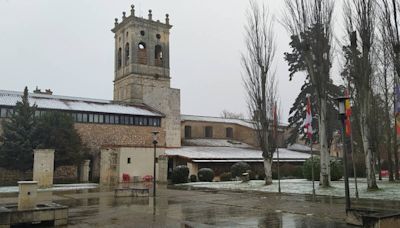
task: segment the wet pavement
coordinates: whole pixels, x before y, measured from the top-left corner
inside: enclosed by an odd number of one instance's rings
[[[294,227],[298,228],[309,227],[352,227],[345,224],[344,219],[344,202],[343,198],[327,197],[317,197],[315,202],[308,195],[281,195],[270,193],[238,192],[209,190],[194,190],[168,189],[164,186],[159,186],[157,198],[149,197],[123,197],[115,198],[111,189],[83,190],[60,192],[39,192],[40,201],[53,201],[70,207],[69,214],[69,227],[208,227]],[[398,210],[400,205],[397,201],[384,201],[362,200],[353,203],[357,206]],[[5,203],[16,202],[16,195],[0,195],[0,204]]]

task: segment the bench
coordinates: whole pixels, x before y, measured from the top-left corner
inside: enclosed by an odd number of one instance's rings
[[[140,187],[130,187],[126,188],[116,188],[114,191],[115,198],[116,197],[144,197],[149,196],[149,190],[148,188]]]

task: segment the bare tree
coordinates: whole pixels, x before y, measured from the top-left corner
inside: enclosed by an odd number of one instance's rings
[[[391,60],[391,64],[398,78],[400,78],[400,34],[398,22],[398,15],[400,12],[400,0],[382,0],[380,5],[381,21],[382,27],[381,31],[382,39],[386,48],[388,49],[389,55]],[[397,140],[396,127],[394,127],[392,139],[393,152],[395,160],[394,166],[395,172],[395,179],[400,181],[399,168],[399,160],[397,150]],[[396,126],[396,122],[394,117],[394,126]],[[396,83],[393,83],[393,87],[395,87]],[[393,100],[395,100],[395,96],[393,96]],[[394,82],[397,80],[394,78]],[[395,109],[395,105],[393,108]],[[396,115],[396,113],[393,114]]]
[[[318,115],[319,136],[321,159],[320,185],[324,187],[330,186],[330,159],[327,136],[328,127],[327,110],[327,100],[329,99],[327,91],[328,83],[330,80],[330,71],[332,63],[331,58],[332,50],[332,17],[335,3],[331,0],[285,0],[286,6],[286,10],[282,22],[286,27],[291,36],[291,43],[292,53],[285,53],[285,58],[290,67],[290,80],[296,72],[305,71],[311,83],[316,89],[316,95]]]
[[[243,114],[241,113],[237,113],[231,112],[227,110],[223,110],[220,115],[220,117],[224,118],[233,119],[243,119],[241,120],[245,119]]]
[[[347,58],[351,58],[351,79],[354,85],[355,100],[359,108],[359,124],[361,132],[362,141],[365,157],[367,176],[368,189],[373,189],[377,188],[375,173],[375,160],[371,142],[371,105],[373,100],[372,82],[374,74],[374,50],[373,52],[375,33],[376,5],[374,0],[346,0],[344,7],[345,28],[350,38],[350,46],[344,48]]]
[[[378,70],[377,74],[375,78],[375,93],[382,97],[384,109],[377,111],[383,113],[383,123],[384,129],[383,140],[381,140],[385,149],[387,153],[387,157],[389,176],[389,181],[394,181],[393,162],[393,158],[392,154],[393,144],[396,143],[393,139],[392,120],[394,120],[391,115],[392,111],[393,99],[392,97],[394,92],[393,89],[394,75],[395,73],[392,66],[392,59],[388,58],[390,50],[390,45],[386,45],[388,44],[387,36],[384,35],[387,28],[384,22],[380,23],[379,30],[381,35],[378,44],[377,52],[378,64],[377,66]],[[383,124],[379,122],[378,124]]]
[[[265,5],[259,5],[254,1],[250,1],[250,7],[247,16],[247,22],[245,28],[245,34],[246,52],[242,54],[242,63],[244,70],[243,80],[247,95],[247,103],[250,116],[252,116],[257,140],[261,150],[264,161],[265,174],[266,174],[265,184],[268,185],[272,184],[272,162],[275,149],[274,137],[269,133],[272,129],[273,117],[272,109],[277,100],[277,84],[275,78],[275,74],[272,69],[272,66],[275,55],[275,44],[272,31],[273,25],[273,20]]]

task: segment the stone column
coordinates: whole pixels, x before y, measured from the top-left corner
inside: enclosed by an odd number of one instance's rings
[[[18,210],[29,210],[35,208],[36,206],[37,193],[38,183],[37,181],[19,181],[18,183],[19,187],[18,204]]]
[[[81,164],[80,171],[80,182],[88,182],[89,180],[90,163],[90,160],[83,160],[85,161]]]
[[[168,165],[168,158],[165,156],[159,156],[158,159],[158,170],[157,181],[160,183],[167,183]]]
[[[38,187],[41,188],[47,188],[52,187],[53,183],[54,163],[54,149],[36,149],[38,150],[34,150],[34,154],[33,175],[33,180],[38,182]]]
[[[196,175],[197,177],[198,171],[198,164],[190,162],[187,162],[187,166],[189,170],[189,176],[192,175]]]

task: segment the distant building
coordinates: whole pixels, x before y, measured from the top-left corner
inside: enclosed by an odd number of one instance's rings
[[[171,88],[170,84],[171,80],[169,58],[169,34],[171,27],[168,14],[164,22],[154,21],[150,10],[147,19],[136,16],[133,5],[129,16],[123,13],[122,21],[115,20],[115,25],[112,31],[115,35],[115,54],[114,95],[112,101],[95,99],[53,95],[52,91],[48,90],[43,92],[38,89],[29,94],[30,103],[38,105],[37,117],[48,111],[57,110],[62,111],[71,115],[75,122],[75,126],[83,141],[90,147],[92,156],[91,169],[91,177],[93,181],[99,179],[101,184],[110,184],[122,181],[123,174],[128,175],[133,179],[140,180],[144,176],[153,174],[153,146],[152,132],[159,131],[157,155],[159,159],[157,167],[157,180],[166,181],[167,175],[176,165],[185,164],[191,168],[191,173],[195,173],[198,168],[207,166],[217,170],[239,161],[262,164],[261,150],[258,152],[252,123],[244,120],[182,115],[180,111],[180,90]],[[22,92],[1,90],[0,95],[0,118],[4,119],[10,117],[17,101],[21,99]],[[287,162],[303,162],[310,155],[281,148],[281,160]],[[286,125],[281,125],[278,130],[279,145],[283,147],[287,134]]]

